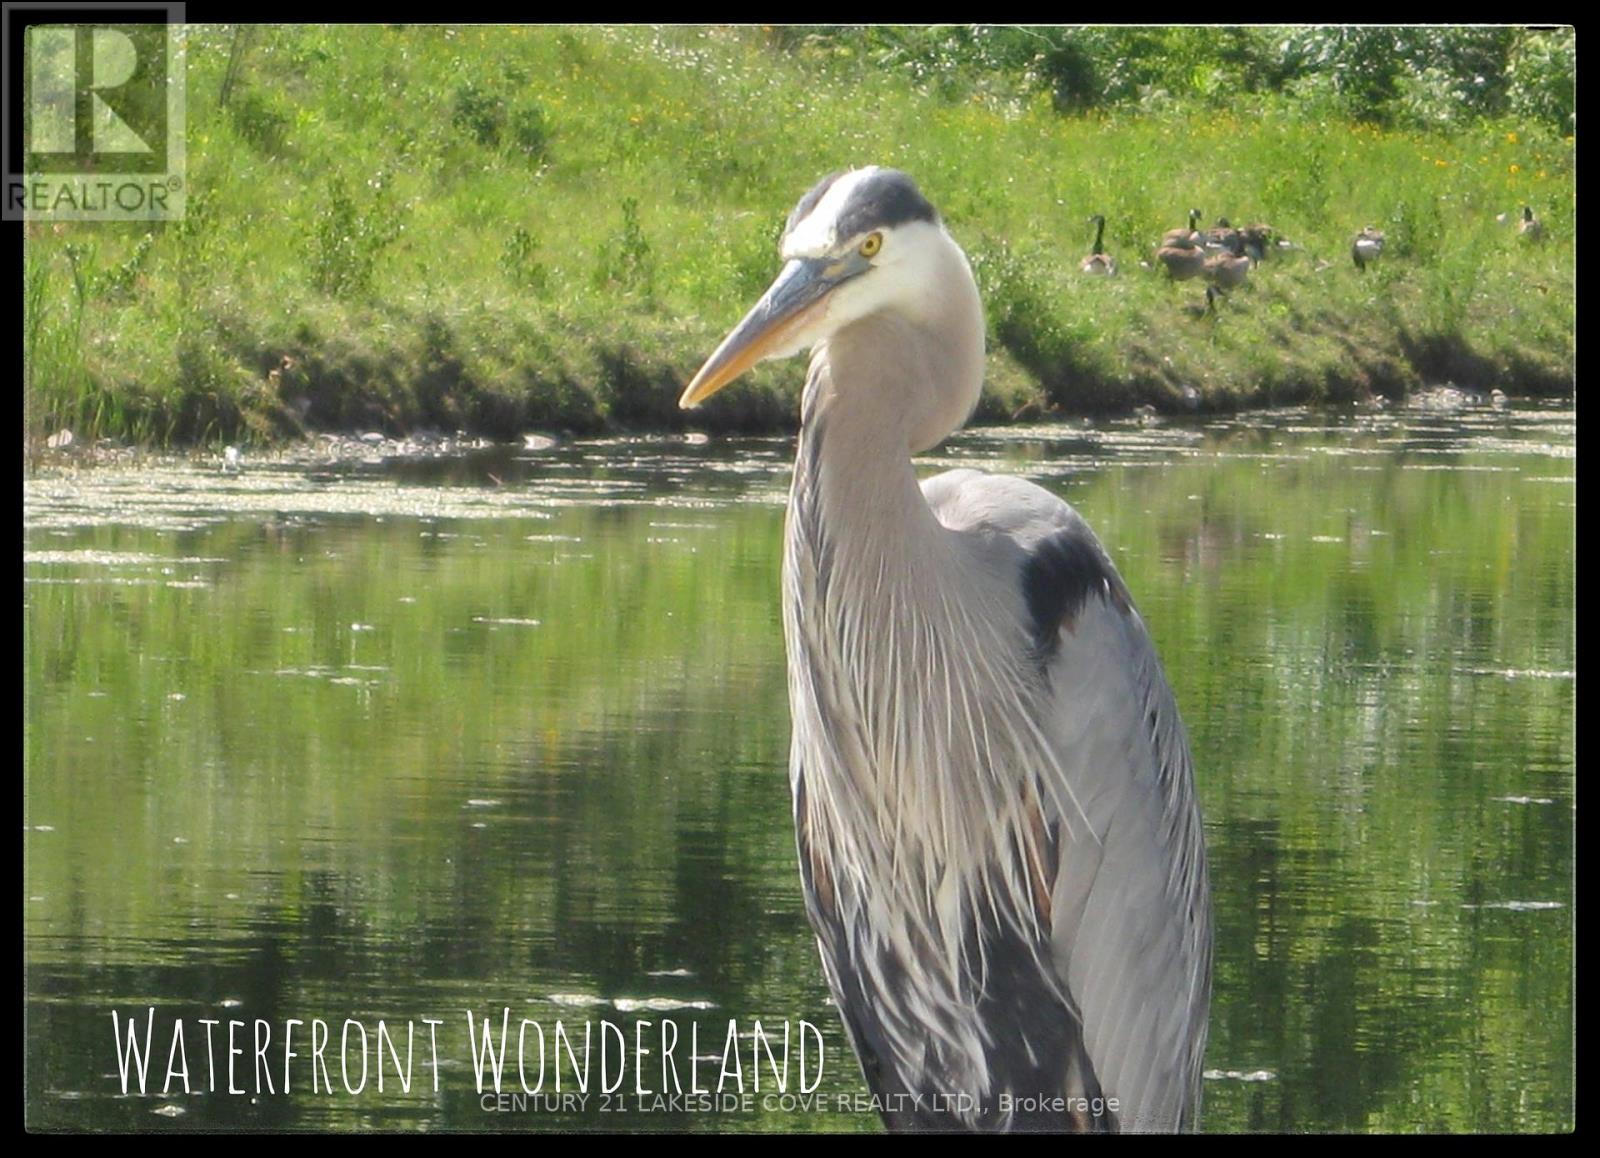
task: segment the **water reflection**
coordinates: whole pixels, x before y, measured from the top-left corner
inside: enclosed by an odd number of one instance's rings
[[[29,1124],[48,1128],[878,1129],[830,1005],[799,900],[785,774],[787,725],[776,577],[789,443],[668,438],[494,448],[450,459],[327,463],[245,456],[241,473],[199,468],[90,472],[25,485],[25,913]],[[1077,503],[1111,548],[1154,632],[1192,734],[1218,905],[1217,974],[1204,1122],[1207,1130],[1557,1130],[1573,1122],[1571,908],[1574,741],[1574,417],[1566,411],[1490,409],[970,432],[925,459],[928,470],[968,464],[1028,474]],[[600,1100],[488,1111],[478,1097],[466,1012],[498,1022],[518,1020],[658,1038],[668,1020],[720,1060],[726,1031],[811,1023],[824,1034],[820,1101],[605,1107]],[[276,1051],[290,1019],[397,1025],[439,1018],[439,1070],[402,1088],[122,1098],[110,1017],[153,1009],[156,1025],[265,1021]],[[542,1067],[570,1093],[575,1068],[565,1056]],[[159,1034],[151,1081],[164,1077],[169,1037]],[[205,1057],[189,1057],[191,1087],[205,1086]]]

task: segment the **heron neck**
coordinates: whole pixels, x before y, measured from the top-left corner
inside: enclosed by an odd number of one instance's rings
[[[1021,656],[1025,641],[1015,638],[1015,608],[1001,599],[963,599],[964,592],[982,591],[983,560],[960,533],[944,527],[928,504],[911,463],[920,415],[914,397],[930,385],[911,376],[928,367],[899,357],[882,329],[872,342],[843,330],[814,357],[802,407],[802,424],[787,522],[784,569],[784,615],[793,721],[792,768],[808,776],[808,831],[850,865],[870,865],[883,890],[903,890],[908,903],[952,870],[969,890],[983,877],[984,832],[1015,810],[1014,784],[1002,771],[1022,764],[1007,753],[1029,737],[1010,715],[1022,701],[1017,672],[994,660],[997,648]],[[969,897],[960,890],[937,920],[954,923]],[[948,760],[926,758],[936,751],[954,755]]]
[[[939,389],[926,378],[937,363],[926,357],[909,324],[894,318],[873,318],[840,331],[816,350],[803,400],[795,485],[796,506],[815,517],[819,539],[850,541],[845,554],[854,566],[870,566],[876,571],[898,558],[915,558],[917,545],[936,539],[942,530],[924,499],[910,458],[928,439],[928,401]],[[933,442],[950,433],[947,426]]]

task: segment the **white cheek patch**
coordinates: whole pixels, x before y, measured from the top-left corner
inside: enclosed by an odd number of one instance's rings
[[[819,257],[831,252],[841,239],[837,235],[838,220],[844,208],[860,183],[878,173],[880,168],[875,166],[853,171],[840,177],[831,185],[806,217],[795,225],[783,240],[781,255],[785,261],[796,258]]]

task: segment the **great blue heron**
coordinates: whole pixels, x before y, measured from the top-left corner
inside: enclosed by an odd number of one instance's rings
[[[890,1128],[1177,1129],[1195,1125],[1210,988],[1210,904],[1203,840],[1184,729],[1152,643],[1115,568],[1084,520],[1064,501],[1027,481],[957,469],[918,483],[911,460],[962,426],[976,404],[983,376],[985,322],[968,260],[908,176],[872,167],[826,177],[798,201],[783,236],[781,274],[685,389],[681,405],[694,407],[759,360],[812,349],[786,528],[783,588],[792,718],[791,777],[802,879],[826,974],[866,1076]]]

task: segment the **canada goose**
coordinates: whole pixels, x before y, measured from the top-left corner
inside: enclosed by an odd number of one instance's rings
[[[1242,232],[1232,227],[1227,217],[1220,217],[1215,227],[1206,231],[1201,235],[1203,247],[1213,252],[1226,251],[1238,253],[1242,244]]]
[[[1200,235],[1197,230],[1197,225],[1202,213],[1199,209],[1190,209],[1189,214],[1189,226],[1185,229],[1177,229],[1168,231],[1162,238],[1161,248],[1192,248],[1200,243]]]
[[[1367,262],[1377,259],[1381,254],[1384,243],[1384,233],[1368,225],[1355,237],[1351,251],[1353,260],[1358,269],[1364,272]]]
[[[1203,272],[1208,280],[1223,288],[1234,288],[1244,283],[1252,265],[1251,259],[1243,254],[1234,254],[1226,252],[1218,252],[1206,257],[1203,266]]]
[[[1524,206],[1522,212],[1522,218],[1519,228],[1519,235],[1524,239],[1530,242],[1541,242],[1543,237],[1543,226],[1541,221],[1534,216],[1530,206]]]
[[[1198,276],[1203,272],[1207,258],[1206,251],[1198,246],[1166,245],[1158,250],[1156,256],[1163,264],[1172,280],[1177,281],[1185,280]]]
[[[1277,247],[1274,230],[1269,225],[1257,223],[1245,227],[1239,231],[1242,243],[1242,251],[1256,263],[1263,261],[1270,252]]]
[[[1096,215],[1090,219],[1097,227],[1092,253],[1080,263],[1080,273],[1102,276],[1110,276],[1116,274],[1116,267],[1114,259],[1103,251],[1103,239],[1105,220],[1104,215]]]

